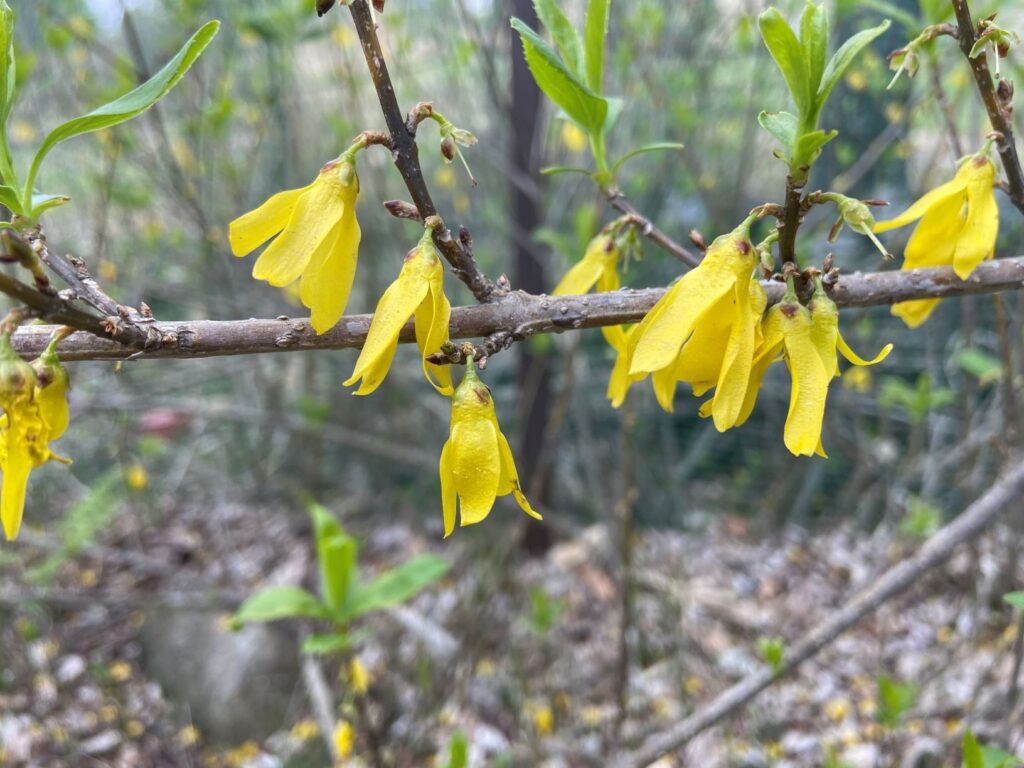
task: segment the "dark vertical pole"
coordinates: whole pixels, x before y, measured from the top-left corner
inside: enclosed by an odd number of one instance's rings
[[[533,353],[528,342],[518,345],[519,419],[521,439],[518,452],[519,474],[527,492],[536,504],[544,506],[549,489],[550,455],[543,448],[551,404],[550,385],[550,357]],[[537,179],[534,145],[540,116],[540,93],[527,67],[517,35],[512,31],[512,93],[509,116],[511,166],[522,178]],[[526,189],[510,179],[510,196],[512,201],[514,242],[515,287],[531,293],[547,291],[543,261],[539,260],[539,249],[531,244],[531,235],[541,223],[540,202],[534,189]],[[548,529],[539,524],[529,523],[524,536],[524,547],[536,552],[546,550],[550,543]],[[539,25],[532,0],[511,0],[511,13],[534,28]],[[544,454],[549,458],[540,467],[538,459]]]

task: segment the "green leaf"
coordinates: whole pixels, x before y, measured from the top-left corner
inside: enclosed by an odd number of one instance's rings
[[[534,4],[539,20],[549,32],[563,59],[569,70],[578,78],[582,78],[584,59],[583,42],[578,32],[556,2],[552,0],[534,0]]]
[[[891,22],[887,19],[875,27],[859,32],[848,39],[833,55],[826,66],[816,97],[816,111],[820,112],[834,87],[842,77],[846,70],[861,51],[889,28]]]
[[[86,115],[67,121],[50,132],[37,152],[32,162],[26,186],[26,198],[31,191],[34,180],[43,159],[58,144],[76,136],[114,126],[131,119],[146,111],[170,91],[181,79],[217,33],[220,25],[219,21],[214,20],[207,23],[196,32],[164,67],[144,83],[115,100],[96,109]]]
[[[249,598],[242,604],[233,618],[234,622],[240,624],[251,622],[263,622],[295,617],[322,619],[330,617],[330,611],[319,599],[302,588],[290,586],[278,586],[266,589]]]
[[[889,726],[894,726],[915,705],[917,697],[917,687],[911,683],[901,684],[884,675],[879,677],[877,682],[879,706],[876,717],[879,723]]]
[[[0,0],[0,130],[4,130],[14,102],[16,83],[16,68],[14,50],[14,13],[5,0]]]
[[[347,634],[339,633],[337,634],[315,634],[308,637],[302,642],[301,649],[302,653],[314,655],[320,655],[339,652],[348,648],[352,644]]]
[[[1004,601],[1013,607],[1024,610],[1024,592],[1020,591],[1016,591],[1008,593],[1003,596]]]
[[[808,80],[808,88],[810,93],[816,93],[820,83],[826,62],[828,42],[828,15],[824,7],[808,1],[801,16],[800,44],[803,50],[804,65]]]
[[[1012,768],[1023,764],[1020,758],[1000,749],[980,745],[971,731],[967,730],[962,741],[963,759],[962,768]]]
[[[781,143],[786,154],[786,162],[793,153],[798,127],[798,118],[790,113],[786,112],[770,112],[762,111],[758,116],[758,121],[760,125]]]
[[[589,0],[585,21],[586,73],[586,82],[590,89],[596,93],[602,93],[603,87],[604,51],[608,28],[609,6],[610,0]]]
[[[555,175],[569,173],[578,173],[589,176],[592,174],[592,171],[584,168],[563,166],[548,166],[539,170],[542,175]]]
[[[673,142],[655,142],[634,149],[628,152],[620,158],[613,164],[612,171],[614,175],[624,163],[632,158],[642,154],[664,151],[675,150],[683,150],[684,144]]]
[[[1002,375],[1002,364],[998,359],[976,348],[965,348],[959,353],[958,362],[961,368],[966,372],[976,377],[983,386],[999,380]]]
[[[923,27],[927,26],[927,22],[923,18],[919,18],[906,10],[887,0],[859,0],[859,6],[874,10],[893,19],[904,26],[906,31],[910,37],[916,37]],[[949,3],[942,0],[942,4],[945,8],[949,8]]]
[[[0,204],[6,207],[16,214],[22,214],[24,213],[19,193],[14,188],[4,185],[0,185]]]
[[[354,588],[352,597],[346,609],[346,616],[352,618],[359,616],[368,612],[399,604],[407,600],[443,576],[449,568],[447,561],[435,555],[427,554],[414,557],[394,569],[386,572],[364,585],[359,585]]]
[[[64,205],[72,200],[69,195],[36,193],[32,195],[30,216],[34,219],[38,218],[44,212],[52,208]]]
[[[962,743],[963,755],[963,768],[983,768],[984,764],[981,748],[971,731],[967,730],[964,735]]]
[[[326,602],[336,615],[340,615],[355,581],[358,546],[356,541],[345,533],[339,521],[321,505],[313,504],[310,508],[310,513],[313,520],[317,552],[321,575],[321,585]]]
[[[604,122],[603,128],[603,132],[607,133],[613,126],[621,114],[625,106],[625,100],[617,97],[603,97],[607,103],[607,115]]]
[[[802,47],[795,34],[780,12],[775,7],[769,7],[759,16],[759,28],[765,44],[783,75],[799,113],[803,116],[813,109],[811,93]]]
[[[602,130],[608,110],[607,101],[591,92],[587,87],[580,83],[558,58],[553,50],[531,29],[519,19],[513,18],[511,22],[514,29],[519,33],[528,65],[540,89],[573,120],[589,133],[596,134]]]
[[[810,133],[806,133],[798,138],[792,154],[791,163],[795,171],[805,166],[809,167],[815,162],[823,146],[837,136],[838,132],[834,130],[828,131],[817,130]]]
[[[461,731],[456,731],[451,738],[449,748],[449,757],[446,768],[467,768],[468,764],[468,743],[465,734]]]

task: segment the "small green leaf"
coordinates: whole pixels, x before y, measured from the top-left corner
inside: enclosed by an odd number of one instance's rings
[[[330,610],[317,598],[302,588],[289,586],[279,586],[265,589],[249,598],[242,604],[233,618],[234,623],[261,622],[272,621],[286,618],[301,617],[316,619],[330,618]]]
[[[917,699],[917,687],[911,683],[901,684],[886,676],[882,675],[878,679],[878,709],[876,717],[879,723],[890,727],[896,725],[905,714],[913,708]]]
[[[799,137],[793,150],[791,161],[794,171],[813,165],[821,151],[822,147],[838,135],[837,131],[833,130],[826,132],[821,130],[817,130]]]
[[[4,185],[0,185],[0,204],[8,208],[15,214],[23,214],[24,212],[19,194],[14,188]]]
[[[608,29],[609,5],[611,0],[589,0],[586,16],[585,27],[586,67],[587,85],[594,93],[601,93],[603,88],[604,47]]]
[[[579,34],[565,14],[554,0],[534,0],[534,6],[540,21],[549,32],[567,67],[578,78],[582,78],[584,61],[583,42]]]
[[[784,639],[777,637],[762,637],[757,642],[758,651],[764,660],[770,667],[774,675],[779,675],[783,668],[785,649]]]
[[[302,654],[321,655],[343,651],[352,644],[347,634],[337,633],[339,634],[317,634],[311,635],[304,640],[301,646]]]
[[[984,764],[981,748],[971,731],[967,730],[964,735],[962,743],[963,757],[962,768],[983,768]]]
[[[976,348],[965,348],[959,353],[958,362],[961,368],[966,372],[976,377],[983,386],[998,381],[1002,375],[1002,365],[1000,361],[992,356]]]
[[[345,533],[336,517],[319,504],[312,504],[310,508],[310,514],[313,520],[316,545],[321,577],[321,585],[326,602],[336,614],[340,615],[355,581],[358,546],[356,541]]]
[[[674,150],[683,150],[684,144],[673,142],[656,142],[636,148],[628,152],[620,158],[613,164],[612,171],[614,175],[625,162],[639,155],[655,152]]]
[[[806,5],[801,17],[800,43],[803,50],[804,65],[808,78],[808,88],[810,93],[816,93],[819,86],[826,63],[828,40],[828,16],[825,8],[809,1]]]
[[[563,166],[548,166],[539,170],[542,175],[555,175],[569,173],[578,173],[589,176],[592,174],[592,171],[584,168]]]
[[[32,206],[30,216],[34,219],[38,218],[44,212],[52,208],[64,205],[71,201],[70,196],[57,194],[53,194],[33,193],[31,202]]]
[[[607,101],[591,92],[587,87],[580,83],[558,58],[549,45],[521,20],[513,18],[511,22],[514,29],[519,33],[527,62],[536,82],[543,92],[586,132],[596,134],[602,130],[608,111]]]
[[[0,130],[4,130],[14,102],[16,83],[16,68],[14,50],[14,13],[5,0],[0,0]]]
[[[759,28],[765,44],[783,75],[799,113],[805,116],[813,107],[810,86],[801,45],[795,34],[780,12],[775,7],[769,7],[759,16]]]
[[[375,579],[366,584],[355,586],[349,603],[346,607],[346,616],[352,618],[359,616],[368,612],[399,604],[409,599],[444,575],[450,567],[446,560],[434,555],[428,554],[415,557],[393,569],[382,574]]]
[[[1024,610],[1024,591],[1017,591],[1008,593],[1003,596],[1004,601],[1013,607]]]
[[[449,757],[448,762],[445,768],[467,768],[468,764],[468,743],[465,734],[461,731],[456,731],[451,738],[449,748]]]
[[[50,132],[37,152],[30,168],[26,191],[31,192],[33,182],[43,159],[57,144],[79,135],[114,126],[131,119],[145,111],[167,94],[181,79],[217,33],[220,25],[219,21],[214,20],[207,23],[194,34],[165,66],[148,80],[133,90],[83,116],[67,121]]]
[[[833,55],[826,66],[816,97],[816,111],[820,112],[834,87],[842,77],[846,70],[861,51],[889,28],[891,22],[887,19],[875,27],[859,32],[848,39]]]
[[[762,111],[758,116],[758,123],[782,144],[787,160],[792,155],[798,129],[798,118],[790,113],[786,112],[770,112]]]

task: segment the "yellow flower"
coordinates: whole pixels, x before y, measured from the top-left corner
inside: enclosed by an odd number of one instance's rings
[[[66,396],[68,378],[54,351],[55,344],[51,344],[36,363],[46,376],[42,382],[34,368],[20,359],[11,346],[9,333],[0,334],[0,404],[4,412],[0,419],[0,466],[3,476],[0,492],[0,518],[7,540],[13,540],[19,532],[23,513],[29,475],[32,470],[52,458],[65,464],[70,461],[51,452],[47,443],[63,434],[68,424]]]
[[[710,409],[719,431],[735,426],[746,392],[756,341],[756,328],[766,302],[760,285],[750,280],[757,256],[748,236],[749,219],[731,233],[718,238],[712,243],[699,266],[685,275],[667,291],[640,323],[628,346],[630,376],[656,373],[653,384],[660,404],[669,411],[676,381],[688,381],[698,395],[715,385],[716,393]]]
[[[349,681],[353,691],[359,694],[363,694],[367,692],[372,679],[369,672],[358,658],[353,658],[349,666]]]
[[[344,720],[342,720],[337,723],[333,733],[333,742],[338,756],[342,758],[347,758],[352,754],[355,741],[355,731],[351,724]]]
[[[354,212],[359,184],[354,161],[350,152],[323,166],[315,182],[307,186],[274,194],[258,208],[232,221],[229,228],[229,239],[234,256],[244,256],[271,238],[275,238],[254,263],[253,277],[277,287],[285,287],[298,280],[300,299],[311,312],[311,324],[319,335],[336,325],[345,310],[354,279],[361,232]]]
[[[637,325],[617,325],[615,326],[602,326],[601,331],[606,341],[616,353],[616,360],[610,377],[606,395],[611,403],[612,407],[617,408],[623,403],[632,382],[641,379],[643,375],[629,376],[629,356],[628,349],[630,337],[634,334]]]
[[[497,496],[512,493],[522,510],[539,521],[542,517],[530,505],[520,487],[511,449],[498,424],[490,389],[480,381],[471,357],[466,362],[465,376],[453,396],[450,435],[442,450],[440,461],[440,474],[445,537],[451,535],[455,528],[457,499],[463,526],[478,523],[487,517]]]
[[[965,280],[981,261],[992,258],[998,230],[998,210],[993,191],[995,180],[995,168],[984,150],[966,161],[952,180],[927,193],[897,218],[874,225],[874,232],[883,232],[920,219],[905,249],[903,269],[952,265],[958,277]],[[892,314],[901,317],[909,327],[916,327],[924,322],[940,299],[923,299],[897,303],[891,308]]]
[[[391,284],[378,301],[371,323],[368,335],[351,376],[343,383],[347,387],[362,379],[355,395],[367,395],[374,391],[386,377],[396,350],[401,330],[410,316],[415,315],[415,335],[421,354],[424,374],[429,382],[442,394],[451,395],[453,391],[449,366],[432,364],[427,361],[427,355],[438,351],[448,337],[451,308],[443,290],[443,266],[428,229],[416,248],[408,252],[397,280]]]
[[[617,268],[620,253],[613,236],[607,232],[603,232],[590,241],[583,258],[570,269],[552,292],[553,296],[585,294],[597,285],[599,291],[613,291],[619,289],[620,283]]]

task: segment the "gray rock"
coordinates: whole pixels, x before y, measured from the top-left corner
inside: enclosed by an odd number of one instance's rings
[[[149,615],[142,631],[143,665],[147,675],[161,684],[167,697],[182,709],[183,716],[203,733],[205,739],[213,743],[236,744],[248,740],[259,741],[288,724],[289,704],[293,701],[300,674],[297,641],[277,625],[249,625],[236,632],[228,630],[217,612],[181,611]]]

